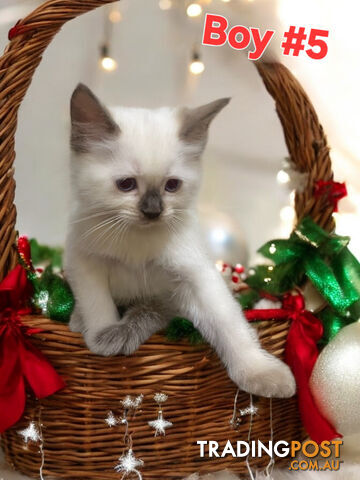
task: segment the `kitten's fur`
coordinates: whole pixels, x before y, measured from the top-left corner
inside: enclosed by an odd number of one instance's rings
[[[296,390],[294,380],[288,366],[261,349],[255,332],[247,323],[238,304],[233,298],[220,275],[206,255],[198,233],[195,204],[201,176],[201,155],[205,147],[209,125],[217,113],[228,103],[229,99],[221,99],[196,109],[179,109],[163,108],[156,110],[123,108],[118,110],[114,120],[87,87],[79,85],[73,93],[71,104],[72,129],[71,142],[73,154],[71,166],[72,173],[73,207],[65,254],[65,272],[76,297],[76,305],[70,325],[73,330],[81,331],[90,350],[101,355],[131,354],[153,333],[163,328],[175,314],[190,318],[203,336],[215,349],[227,368],[231,378],[241,389],[264,396],[292,396]],[[125,178],[136,178],[137,188],[126,193],[117,188],[116,181]],[[164,188],[166,181],[174,178],[183,181],[178,191],[169,194]],[[116,305],[130,306],[127,312],[120,318]],[[148,218],[145,214],[155,214],[155,219]]]

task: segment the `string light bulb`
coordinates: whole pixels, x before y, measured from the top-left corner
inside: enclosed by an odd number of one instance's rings
[[[289,206],[284,206],[280,211],[280,217],[283,222],[291,222],[294,220],[295,216],[295,212],[293,207]]]
[[[101,55],[100,64],[103,70],[110,72],[114,71],[117,67],[117,63],[116,60],[109,55],[109,49],[108,47],[105,43],[101,48]]]
[[[283,184],[285,184],[289,182],[290,181],[290,177],[288,173],[284,170],[280,170],[277,174],[277,179],[278,183]]]
[[[116,9],[114,9],[110,11],[109,16],[109,20],[113,23],[117,23],[121,22],[122,18],[122,14],[120,10]]]
[[[200,4],[196,3],[192,3],[188,5],[186,12],[189,17],[197,17],[201,15],[202,11],[202,7]]]
[[[205,66],[201,59],[200,54],[195,50],[193,53],[190,65],[189,66],[189,71],[194,75],[199,75],[203,73],[205,69]]]
[[[159,0],[159,2],[158,4],[160,9],[163,10],[167,10],[171,9],[172,5],[172,1],[170,0]]]

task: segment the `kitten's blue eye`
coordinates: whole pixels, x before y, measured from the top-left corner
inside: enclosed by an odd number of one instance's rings
[[[168,192],[173,193],[177,191],[180,188],[181,184],[181,180],[177,179],[173,178],[175,179],[170,179],[166,182],[165,186],[165,190]]]
[[[117,186],[120,191],[127,192],[131,191],[137,188],[137,183],[135,178],[129,177],[130,178],[125,178],[117,180],[116,183]]]

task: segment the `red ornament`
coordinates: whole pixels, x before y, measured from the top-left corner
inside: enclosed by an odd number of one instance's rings
[[[234,268],[234,271],[240,274],[245,272],[245,267],[244,269],[243,265],[239,264],[236,264]]]
[[[323,334],[323,326],[320,320],[311,313],[305,309],[305,304],[304,299],[301,294],[296,295],[286,294],[283,299],[283,304],[281,309],[264,309],[248,310],[244,312],[249,321],[264,320],[274,320],[291,319],[292,321],[289,331],[286,346],[286,361],[292,370],[296,380],[298,392],[299,409],[304,426],[311,438],[319,444],[324,440],[332,440],[336,438],[342,437],[326,419],[321,414],[316,405],[311,393],[309,386],[310,377],[318,356],[318,352],[317,343],[321,338]]]
[[[336,212],[338,211],[338,202],[347,195],[347,191],[346,184],[332,181],[317,180],[315,184],[314,190],[314,194],[316,198],[326,196],[329,203],[333,204],[333,211]]]

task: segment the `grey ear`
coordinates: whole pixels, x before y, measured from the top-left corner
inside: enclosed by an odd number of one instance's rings
[[[88,152],[91,148],[91,143],[98,142],[119,135],[120,129],[113,119],[108,111],[100,102],[88,87],[80,83],[73,92],[71,99],[71,146],[74,151],[81,153]]]
[[[197,143],[206,142],[208,130],[210,124],[213,119],[229,102],[231,98],[222,98],[205,105],[192,109],[186,108],[181,111],[181,124],[179,134],[180,139],[188,143]]]

